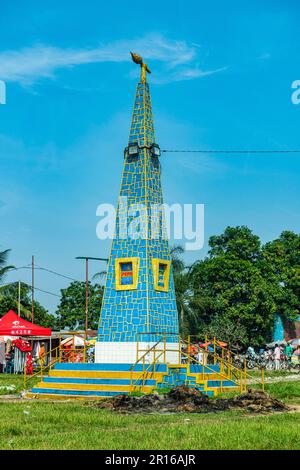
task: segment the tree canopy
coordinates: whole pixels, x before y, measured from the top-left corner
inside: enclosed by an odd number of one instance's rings
[[[300,298],[299,293],[299,236],[285,231],[279,239],[262,246],[258,236],[253,234],[249,227],[241,226],[239,227],[227,227],[223,234],[210,237],[208,255],[204,260],[198,261],[191,267],[187,275],[192,293],[189,305],[197,316],[197,321],[190,326],[194,333],[200,333],[220,320],[235,324],[237,328],[243,327],[245,331],[242,336],[244,343],[249,342],[258,345],[270,340],[272,335],[274,322],[274,316],[276,312],[292,321],[299,315]]]
[[[18,288],[18,282],[16,282],[1,288],[0,295],[0,316],[2,316],[10,310],[17,312],[18,308],[18,299],[19,295]],[[53,329],[55,325],[55,316],[48,313],[48,311],[37,301],[35,301],[34,306],[34,323],[44,327],[49,327]],[[20,316],[30,321],[31,321],[31,287],[24,283],[21,283],[20,296]]]
[[[9,270],[14,269],[14,266],[10,265],[7,265],[7,262],[9,254],[11,250],[10,249],[6,249],[8,250],[0,251],[0,282],[3,282],[3,280],[6,274]]]
[[[20,316],[31,321],[31,289],[26,283],[21,283],[20,296],[20,306],[19,305],[19,289],[18,282],[0,286],[0,316],[5,315],[9,310],[13,310],[17,312],[19,307],[20,309]],[[44,307],[39,302],[35,302],[35,322],[44,327],[53,327],[54,316],[50,315]],[[15,267],[7,264],[10,251],[10,248],[0,252],[0,282],[3,282],[5,275],[11,270]]]
[[[56,312],[57,314],[57,324],[60,329],[66,328],[73,329],[84,329],[85,325],[85,304],[86,286],[85,282],[74,281],[65,289],[61,289],[61,299]],[[97,283],[93,284],[89,281],[89,319],[88,326],[92,329],[97,329],[98,325],[103,293],[103,287]]]
[[[300,315],[300,235],[290,231],[285,231],[275,240],[262,244],[258,236],[245,226],[226,227],[222,234],[210,236],[208,254],[203,260],[199,260],[189,267],[185,266],[183,259],[184,249],[178,245],[171,248],[171,256],[181,336],[190,334],[203,336],[208,333],[232,344],[237,343],[259,345],[269,341],[272,337],[275,314],[279,314],[284,321],[294,321]],[[85,283],[76,281],[71,283],[67,288],[61,290],[61,298],[55,317],[51,315],[39,303],[35,301],[35,322],[41,325],[56,328],[83,329],[85,325]],[[103,286],[89,282],[89,328],[97,329],[103,293]],[[18,307],[18,282],[0,287],[0,315]],[[30,319],[31,309],[31,289],[28,285],[21,283],[21,316]],[[0,252],[0,283],[6,274],[12,267],[7,264],[10,249]]]
[[[262,251],[264,259],[270,268],[272,277],[276,278],[278,285],[277,301],[278,311],[285,320],[294,319],[299,315],[300,301],[300,235],[294,233],[290,231],[283,231],[279,238],[265,244]]]

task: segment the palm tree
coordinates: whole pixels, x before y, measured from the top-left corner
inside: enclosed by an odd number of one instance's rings
[[[17,283],[12,283],[12,284],[0,286],[0,303],[5,305],[6,303],[11,306],[17,310],[19,306],[18,297],[18,288]],[[11,250],[9,249],[0,252],[0,283],[2,283],[6,274],[11,270],[16,268],[11,265],[7,265],[7,261],[9,254]],[[20,311],[23,317],[27,318],[31,318],[31,312],[27,309],[20,303]]]
[[[12,250],[8,249],[1,252],[0,253],[0,282],[2,282],[5,276],[8,271],[15,268],[14,266],[8,265],[7,264],[7,260],[9,253]]]
[[[0,311],[0,315],[7,313],[8,310],[13,309],[17,311],[20,307],[20,313],[23,318],[30,320],[33,313],[27,308],[24,305],[26,297],[31,289],[27,284],[21,282],[21,301],[19,306],[18,291],[19,289],[18,282],[14,282],[4,286],[0,286],[0,302],[1,306]]]
[[[174,274],[175,272],[178,273],[182,272],[185,268],[185,266],[181,256],[184,254],[184,248],[180,245],[175,245],[170,248],[170,253],[172,265],[173,273]]]
[[[192,294],[189,285],[189,273],[186,267],[182,258],[184,251],[183,247],[179,245],[171,246],[170,252],[173,274],[177,309],[179,317],[179,324],[180,332],[183,337],[190,333],[190,323],[194,320],[196,316],[194,312],[190,307],[190,299]]]
[[[92,278],[92,280],[97,280],[95,281],[99,280],[101,283],[102,279],[104,284],[105,283],[106,275],[107,275],[107,271],[105,270],[102,271],[98,273],[95,273]]]

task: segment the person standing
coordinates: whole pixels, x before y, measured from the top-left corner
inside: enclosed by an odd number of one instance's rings
[[[32,356],[31,352],[28,352],[26,356],[26,375],[32,375],[33,373],[33,363]]]
[[[41,346],[39,352],[39,362],[41,367],[43,367],[45,364],[45,345],[43,341],[41,344]]]
[[[285,354],[287,358],[289,365],[290,367],[292,360],[293,352],[293,348],[291,344],[287,344],[285,348]]]
[[[281,349],[280,348],[278,345],[279,344],[275,344],[274,354],[275,364],[275,370],[279,370],[280,368]]]
[[[200,364],[204,364],[203,358],[204,360],[204,355],[202,350],[200,347],[198,350],[198,361]]]

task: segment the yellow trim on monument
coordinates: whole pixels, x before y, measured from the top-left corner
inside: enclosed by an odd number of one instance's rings
[[[170,260],[167,260],[154,258],[153,260],[152,258],[152,264],[154,283],[154,289],[158,291],[168,292],[169,290],[170,267]],[[163,286],[159,285],[159,265],[162,264],[166,266],[166,268],[164,272],[163,284],[165,284]]]
[[[116,290],[133,290],[137,289],[138,278],[140,259],[137,257],[127,257],[123,258],[116,258],[115,263],[115,272]],[[132,277],[133,281],[132,284],[128,284],[124,285],[121,284],[121,264],[124,263],[129,263],[131,262],[132,264]]]

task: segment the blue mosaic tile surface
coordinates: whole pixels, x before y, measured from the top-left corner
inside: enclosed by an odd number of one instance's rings
[[[168,342],[176,342],[178,338],[178,321],[172,271],[170,275],[168,293],[154,290],[154,281],[152,267],[152,258],[170,260],[169,242],[163,238],[164,223],[163,215],[156,226],[158,233],[156,239],[151,238],[151,222],[153,227],[153,213],[151,209],[152,204],[162,204],[163,200],[161,184],[161,172],[159,158],[152,156],[148,148],[140,148],[138,156],[125,156],[120,193],[120,197],[126,196],[128,205],[143,203],[147,207],[146,226],[148,230],[148,235],[147,239],[120,238],[120,229],[125,227],[120,223],[126,210],[119,201],[116,219],[116,233],[112,243],[105,288],[99,324],[98,341],[156,341],[161,337],[158,333],[164,332],[171,333],[168,337]],[[137,87],[129,139],[129,143],[138,142],[140,147],[149,146],[155,142],[155,138],[149,84],[140,82]],[[116,290],[115,269],[115,259],[124,257],[140,257],[137,290]],[[127,221],[127,230],[133,219],[129,217]],[[140,334],[145,332],[154,334]]]

